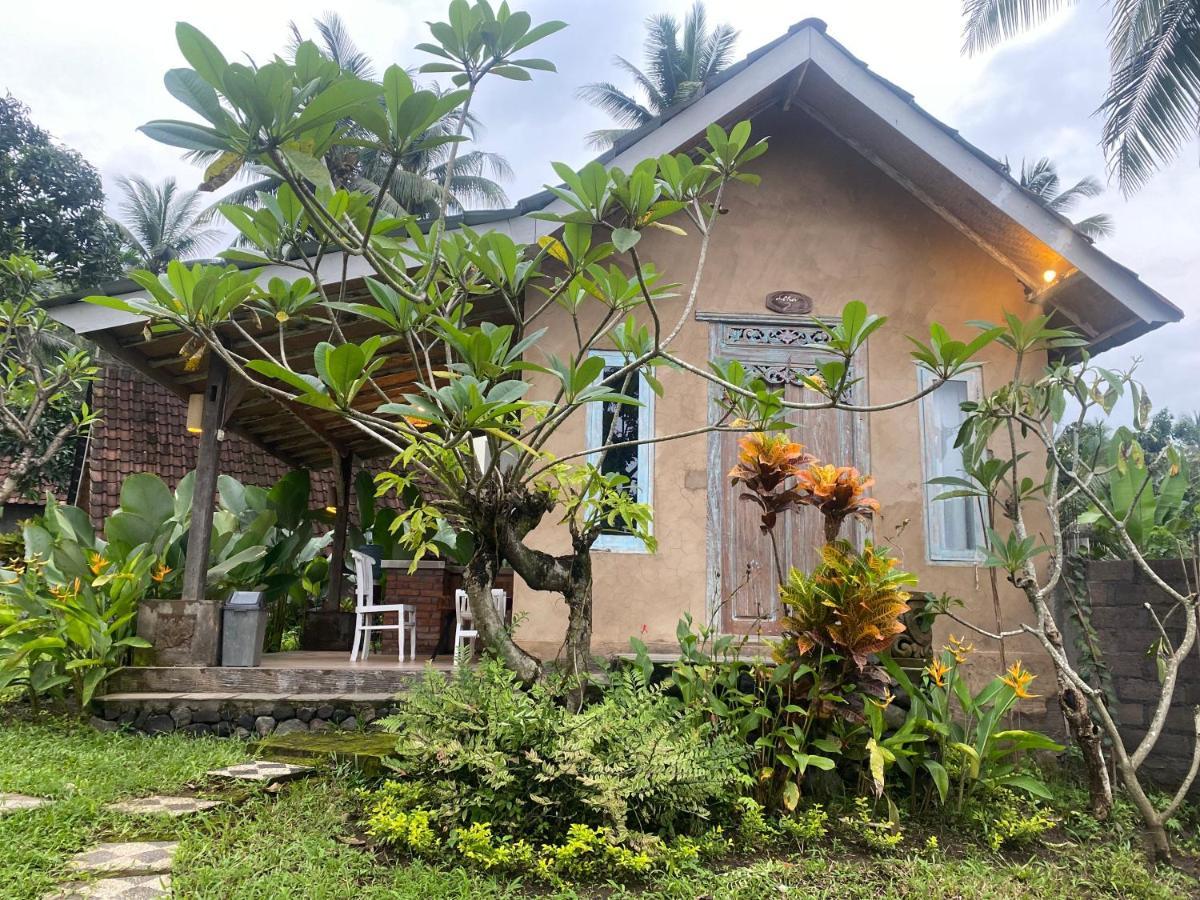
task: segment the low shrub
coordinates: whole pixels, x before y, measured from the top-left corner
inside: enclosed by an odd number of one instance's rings
[[[547,882],[642,879],[655,872],[677,875],[731,849],[719,828],[696,837],[680,835],[666,841],[659,837],[627,831],[621,839],[608,828],[569,823],[561,840],[538,843],[511,834],[511,827],[498,833],[490,822],[477,822],[449,829],[444,835],[434,830],[435,814],[427,809],[401,807],[412,798],[411,792],[395,790],[390,782],[370,798],[371,803],[366,822],[367,832],[382,843],[416,857],[459,865],[465,863],[488,873],[530,875]]]
[[[725,810],[749,782],[743,767],[743,743],[669,700],[662,686],[649,685],[637,669],[615,671],[598,700],[578,712],[566,709],[554,684],[540,683],[526,690],[501,663],[485,660],[477,667],[462,667],[450,676],[431,671],[405,697],[398,713],[381,724],[398,735],[390,765],[401,774],[403,786],[386,788],[382,798],[397,811],[426,810],[441,835],[478,824],[506,823],[504,837],[551,843],[565,840],[575,825],[604,830],[616,843],[624,842],[629,834],[699,835],[718,808]]]
[[[974,804],[966,811],[964,816],[972,831],[977,832],[992,850],[1024,848],[1037,843],[1040,837],[1058,824],[1039,803],[1018,796],[1009,790],[998,789]]]

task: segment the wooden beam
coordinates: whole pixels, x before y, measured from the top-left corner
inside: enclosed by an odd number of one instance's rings
[[[327,595],[324,600],[323,609],[327,612],[336,612],[339,608],[343,588],[347,537],[350,514],[351,487],[354,457],[352,452],[345,452],[337,455],[335,462],[337,472],[336,487],[336,508],[330,560],[330,575]]]
[[[218,664],[220,652],[220,603],[207,598],[207,574],[216,489],[220,466],[220,434],[225,421],[230,378],[226,364],[216,354],[210,354],[208,376],[204,397],[200,435],[182,589],[182,600],[196,605],[196,632],[192,638],[193,665],[210,666]]]

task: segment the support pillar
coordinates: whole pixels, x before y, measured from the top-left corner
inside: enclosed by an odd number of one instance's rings
[[[217,665],[220,653],[220,603],[207,597],[207,573],[217,482],[220,469],[220,431],[226,419],[229,390],[229,375],[226,362],[214,353],[210,353],[196,465],[191,515],[182,588],[182,599],[195,609],[196,626],[192,641],[193,665]]]

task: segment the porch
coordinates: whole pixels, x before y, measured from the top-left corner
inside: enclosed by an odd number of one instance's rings
[[[105,694],[96,698],[97,720],[112,728],[123,726],[153,734],[179,731],[195,735],[242,736],[344,730],[353,731],[390,712],[396,696],[421,677],[427,667],[448,672],[454,664],[450,655],[399,662],[393,654],[374,654],[365,661],[351,662],[346,651],[296,651],[264,655],[260,667],[240,668],[214,666],[145,666],[124,668],[109,680]]]

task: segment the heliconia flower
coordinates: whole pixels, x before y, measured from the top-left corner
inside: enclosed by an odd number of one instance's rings
[[[945,687],[945,678],[951,669],[940,660],[934,660],[930,665],[925,668],[925,672],[937,687]]]
[[[161,584],[168,574],[170,574],[173,570],[164,563],[160,563],[151,574],[151,579],[157,583]]]
[[[99,575],[109,565],[109,561],[99,552],[94,551],[89,554],[89,568],[93,575]]]
[[[964,638],[959,638],[950,633],[947,644],[942,649],[951,653],[958,664],[963,664],[966,660],[967,656],[975,649],[974,644],[966,642]]]
[[[1019,660],[1008,668],[1006,675],[1002,677],[1002,681],[1013,689],[1015,696],[1019,699],[1028,699],[1040,696],[1029,692],[1027,687],[1038,677],[1024,668]]]

